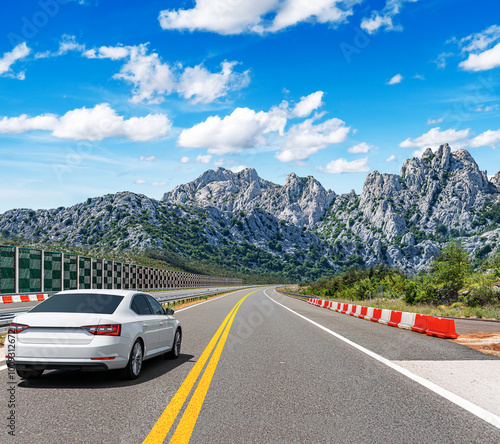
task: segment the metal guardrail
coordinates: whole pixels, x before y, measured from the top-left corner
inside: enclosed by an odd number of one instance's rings
[[[275,292],[276,291],[282,294],[293,296],[294,296],[307,299],[311,298],[320,299],[319,297],[315,296],[299,294],[283,291],[283,290],[276,288]]]
[[[175,302],[181,300],[187,300],[196,299],[205,296],[215,295],[222,292],[228,292],[249,287],[242,286],[244,287],[238,287],[218,288],[211,291],[200,293],[196,293],[172,297],[164,296],[155,298],[161,303],[170,302]],[[24,312],[6,313],[0,314],[0,335],[6,332],[10,324],[15,317],[26,312],[22,311]],[[140,289],[139,291],[145,291]]]

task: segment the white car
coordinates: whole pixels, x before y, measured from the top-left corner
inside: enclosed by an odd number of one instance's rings
[[[95,370],[122,369],[123,375],[130,380],[139,376],[144,360],[163,354],[168,358],[178,358],[181,346],[182,330],[179,321],[172,317],[173,310],[169,308],[165,310],[155,298],[148,294],[136,291],[122,290],[72,290],[57,293],[27,312],[16,317],[9,327],[8,334],[14,336],[15,349],[11,356],[19,376],[24,379],[40,376],[47,369],[62,369]]]

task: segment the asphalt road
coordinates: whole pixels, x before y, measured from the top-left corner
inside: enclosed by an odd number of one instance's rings
[[[43,443],[76,442],[131,443],[166,441],[200,443],[474,443],[500,442],[500,429],[481,418],[489,412],[500,415],[496,384],[483,396],[473,384],[464,384],[464,375],[473,373],[475,380],[482,380],[481,371],[488,369],[494,377],[500,373],[500,360],[452,342],[361,320],[310,305],[268,290],[259,289],[238,304],[251,290],[243,290],[178,311],[175,316],[182,322],[184,335],[180,359],[173,362],[158,358],[146,362],[138,381],[120,381],[115,373],[48,372],[36,381],[14,381],[16,438],[8,436],[3,423],[0,442]],[[422,383],[418,376],[425,368],[438,373],[451,372],[444,382]],[[5,375],[0,397],[0,420],[7,424],[8,382]],[[446,397],[451,391],[462,399],[469,410],[464,409]],[[455,372],[461,384],[448,385]],[[176,401],[180,401],[180,414],[174,415]],[[483,405],[477,408],[471,407],[466,400]],[[410,368],[414,373],[414,379],[404,372]],[[195,373],[199,366],[201,370],[198,380]],[[222,333],[216,348],[217,333]],[[200,366],[208,356],[206,367]]]

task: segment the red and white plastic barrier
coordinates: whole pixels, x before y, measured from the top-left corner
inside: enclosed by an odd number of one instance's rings
[[[427,315],[396,311],[395,310],[381,309],[350,304],[339,303],[313,298],[309,298],[308,303],[333,310],[338,312],[374,322],[380,323],[395,327],[403,328],[433,336],[444,338],[456,339],[458,336],[455,329],[455,323],[453,319],[444,318]]]
[[[0,303],[15,303],[22,302],[39,301],[43,301],[47,299],[48,299],[49,295],[47,294],[31,294],[29,295],[18,295],[4,296],[0,296]]]

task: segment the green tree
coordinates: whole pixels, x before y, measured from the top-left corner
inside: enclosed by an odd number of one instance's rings
[[[436,258],[432,264],[431,271],[434,279],[440,288],[448,290],[448,295],[452,297],[457,295],[471,271],[471,266],[468,253],[463,248],[459,242],[453,241],[446,245],[443,249],[440,255]]]

